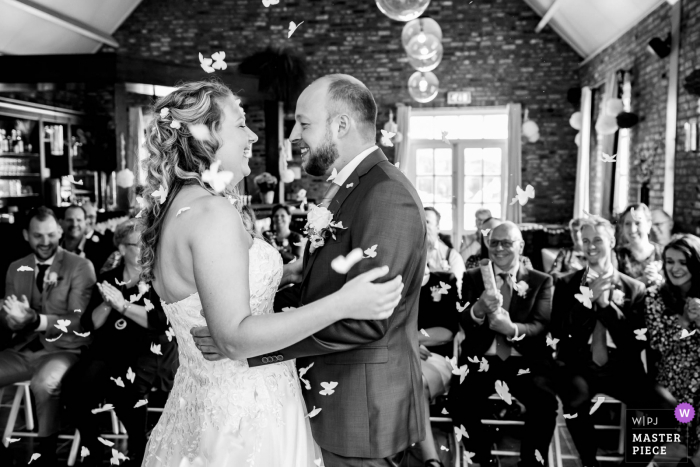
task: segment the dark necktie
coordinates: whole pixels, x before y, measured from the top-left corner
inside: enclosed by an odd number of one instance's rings
[[[608,355],[606,329],[602,322],[598,320],[594,329],[592,336],[591,350],[593,362],[602,367],[608,362]]]
[[[322,199],[321,204],[324,208],[329,208],[331,202],[341,187],[335,183],[332,183]]]
[[[51,265],[45,264],[38,264],[38,273],[36,279],[36,283],[37,287],[40,292],[43,292],[44,281],[45,275],[50,266]]]
[[[512,288],[510,282],[510,276],[506,273],[500,273],[499,276],[503,279],[503,283],[500,289],[500,291],[503,297],[503,303],[502,308],[508,312],[512,296]],[[511,345],[503,334],[500,333],[496,333],[496,353],[502,360],[506,360],[511,355]]]

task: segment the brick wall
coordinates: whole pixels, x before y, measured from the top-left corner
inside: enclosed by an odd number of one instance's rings
[[[652,208],[663,208],[665,135],[669,64],[670,58],[661,59],[647,50],[647,44],[654,37],[665,38],[671,28],[671,7],[664,3],[614,43],[581,68],[581,84],[585,86],[596,86],[607,78],[610,73],[620,69],[630,70],[632,82],[632,111],[639,115],[641,121],[631,131],[631,160],[642,148],[657,145],[659,149],[654,162],[650,185],[650,204]],[[683,80],[694,68],[700,68],[700,55],[697,51],[700,46],[700,1],[683,0],[681,29],[678,107],[678,119],[674,197],[674,219],[679,229],[695,232],[700,218],[700,200],[697,189],[700,172],[699,154],[684,152],[683,125],[690,117],[697,117],[697,98],[688,94],[682,87]],[[636,177],[640,170],[633,163],[630,174],[631,178],[629,202],[639,201],[640,184]]]
[[[115,34],[121,53],[181,63],[198,63],[197,52],[226,51],[228,65],[233,65],[248,55],[269,45],[291,47],[306,56],[312,79],[328,73],[349,73],[362,80],[373,92],[380,109],[379,126],[387,121],[390,108],[401,102],[417,107],[408,94],[405,83],[413,72],[399,41],[403,23],[392,21],[379,12],[373,0],[283,0],[277,5],[265,9],[260,0],[201,0],[197,2],[182,0],[144,0]],[[579,85],[577,66],[581,58],[549,28],[537,35],[534,31],[540,17],[521,0],[494,0],[474,2],[463,0],[433,0],[425,15],[435,18],[443,29],[444,60],[435,72],[440,80],[440,94],[430,106],[444,106],[447,91],[466,90],[473,92],[473,106],[491,106],[520,101],[540,127],[541,139],[536,144],[523,143],[523,184],[531,183],[539,195],[523,208],[524,221],[567,222],[572,212],[576,161],[575,131],[566,123],[572,110],[566,99],[566,89]],[[312,195],[323,190],[323,182],[305,178],[295,186],[304,186]],[[304,20],[291,39],[287,40],[287,24]],[[263,169],[265,158],[260,158],[252,163],[255,173]],[[254,129],[261,136],[263,122],[259,118]],[[257,152],[265,146],[259,142]]]

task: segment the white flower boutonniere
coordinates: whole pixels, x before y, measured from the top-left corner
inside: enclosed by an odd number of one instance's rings
[[[513,286],[514,289],[521,298],[525,298],[527,294],[527,292],[529,288],[528,284],[524,281],[521,280]]]
[[[44,281],[44,288],[48,288],[47,287],[56,285],[56,284],[58,280],[58,276],[56,272],[54,271],[51,272],[45,276]]]
[[[612,302],[621,307],[624,303],[625,295],[623,291],[618,289],[614,289],[612,292]]]
[[[305,233],[308,237],[310,242],[310,252],[314,252],[318,248],[324,246],[326,240],[329,236],[336,240],[335,229],[346,229],[341,222],[333,223],[333,214],[326,207],[320,206],[311,206],[307,218],[307,222],[305,228]]]

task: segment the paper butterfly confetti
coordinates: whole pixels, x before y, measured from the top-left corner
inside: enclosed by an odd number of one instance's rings
[[[77,181],[79,180],[75,180],[73,175],[68,175],[67,178],[69,182],[74,184],[75,185],[83,185],[83,180]]]
[[[472,458],[475,456],[475,453],[467,451],[465,451],[463,456],[465,465],[466,464],[473,464]]]
[[[448,132],[446,131],[441,131],[441,140],[445,143],[450,146],[452,145],[451,141],[447,138]]]
[[[220,51],[220,52],[215,53],[211,56],[214,62],[212,66],[214,69],[219,70],[224,70],[227,68],[227,64],[224,61],[226,55],[224,51]]]
[[[457,440],[459,443],[462,438],[463,437],[468,439],[470,437],[469,436],[464,426],[465,425],[460,425],[459,429],[455,425],[454,430]]]
[[[322,395],[330,395],[334,393],[335,392],[334,388],[338,386],[338,382],[321,382],[320,384],[324,389],[318,392]]]
[[[33,268],[26,266],[22,265],[24,266],[20,266],[17,270],[17,272],[32,272],[34,271]]]
[[[127,456],[115,449],[112,449],[112,457],[110,460],[110,465],[119,465],[119,462],[122,461],[126,460],[129,458]]]
[[[165,331],[166,337],[167,337],[169,342],[172,342],[172,340],[175,335],[173,330],[172,327],[170,327]]]
[[[73,331],[75,335],[85,338],[89,336],[90,334],[90,332],[80,333],[76,331]]]
[[[115,446],[114,445],[114,443],[101,437],[99,437],[97,438],[99,442],[109,447]]]
[[[108,404],[104,404],[101,408],[93,409],[90,411],[94,414],[111,410],[115,409],[113,408],[115,407],[111,404],[107,403]]]
[[[393,147],[393,143],[391,140],[395,135],[397,133],[391,132],[389,132],[383,129],[381,130],[382,138],[382,144],[389,147]]]
[[[159,204],[163,204],[166,201],[168,192],[163,186],[161,183],[158,190],[152,192],[152,196],[157,199],[159,200]]]
[[[210,184],[210,185],[217,194],[225,190],[226,186],[230,183],[234,176],[233,172],[227,171],[218,171],[221,161],[217,161],[211,164],[210,169],[205,170],[202,175],[202,181]]]
[[[592,406],[590,410],[589,415],[592,415],[602,404],[605,400],[605,397],[601,396],[600,395],[597,399],[596,403]]]
[[[364,251],[365,257],[368,258],[375,258],[377,255],[376,250],[378,246],[376,244],[365,250]]]
[[[39,453],[33,453],[28,463],[29,464],[30,464],[34,461],[41,457],[41,454]]]
[[[457,311],[461,313],[462,312],[470,305],[470,302],[467,302],[466,304],[462,306],[458,303],[456,303],[456,305]]]
[[[81,309],[76,309],[72,311],[75,313],[81,313]]]
[[[263,5],[267,8],[268,7],[272,5],[275,5],[279,3],[279,0],[262,0]]]
[[[421,329],[420,332],[422,334],[427,337],[429,337],[429,335],[425,329]]]
[[[55,325],[53,326],[65,333],[67,333],[68,332],[67,327],[71,324],[70,320],[65,320],[59,319]]]
[[[81,449],[81,455],[80,453],[81,458],[84,458],[90,455],[90,452],[88,448],[84,446],[82,446]]]
[[[530,198],[534,199],[535,195],[535,191],[533,186],[528,184],[525,190],[516,185],[516,195],[510,204],[513,205],[518,201],[522,207],[527,203]]]
[[[361,248],[356,248],[345,256],[341,255],[337,257],[331,261],[331,268],[339,274],[347,274],[352,267],[356,264],[363,259],[363,253]]]
[[[480,372],[487,372],[489,369],[489,364],[487,360],[483,357],[480,363],[479,373]]]
[[[646,331],[647,333],[647,328],[644,328],[640,329],[634,330],[636,340],[646,341],[647,340]]]
[[[682,329],[680,339],[684,339],[691,336],[697,332],[697,329],[693,330],[692,332],[688,332],[688,330],[686,329]]]
[[[124,383],[121,378],[122,377],[117,377],[116,379],[112,377],[109,378],[114,381],[116,385],[123,388],[125,387]]]
[[[117,278],[115,278],[115,282],[117,286],[122,286],[127,284],[130,282],[123,282],[121,281]]]
[[[144,302],[145,306],[144,307],[147,312],[154,309],[154,306],[150,300],[146,298],[144,298]]]
[[[294,21],[290,21],[288,35],[288,39],[291,38],[292,35],[300,25],[304,23],[304,21],[302,21],[298,24],[297,25]]]
[[[189,124],[188,127],[191,134],[196,140],[201,141],[208,141],[210,138],[210,132],[208,128],[205,124]]]
[[[468,365],[464,365],[458,369],[453,369],[452,374],[460,376],[460,383],[461,385],[469,372]]]
[[[332,181],[337,177],[338,173],[336,168],[333,168],[331,175],[325,180],[329,182]]]
[[[552,338],[551,336],[547,336],[546,339],[546,344],[554,349],[559,340],[558,338]]]
[[[8,438],[10,437],[6,438],[7,443],[10,444],[17,442],[21,440],[20,438]]]
[[[477,355],[473,357],[468,357],[467,360],[472,363],[479,363],[480,361]]]
[[[605,153],[601,152],[600,156],[600,160],[605,163],[611,163],[616,162],[616,159],[617,155],[615,155],[611,156]]]
[[[486,237],[490,233],[491,229],[483,229],[481,230],[482,236]]]
[[[544,460],[540,452],[536,448],[535,452],[535,456],[537,461],[544,465]]]
[[[530,372],[529,368],[527,369],[519,369],[518,372],[517,376],[523,375],[526,374],[530,374]]]
[[[584,286],[580,286],[580,294],[575,294],[575,298],[587,308],[592,310],[592,302],[593,294],[592,290],[588,287]]]
[[[127,371],[126,378],[133,384],[135,380],[135,376],[136,376],[131,367],[129,367]]]
[[[449,413],[446,408],[443,408],[441,412],[441,414],[446,415],[450,414]]]
[[[570,414],[563,414],[563,417],[566,419],[572,419],[577,417],[579,415],[576,413],[572,415]]]
[[[152,343],[150,347],[151,352],[157,355],[158,355],[162,356],[161,347],[161,345],[159,344]]]
[[[137,401],[134,407],[135,408],[141,407],[142,406],[147,405],[148,401],[144,399]]]
[[[496,392],[502,400],[504,400],[507,404],[512,405],[512,397],[509,391],[508,384],[504,381],[497,380],[495,383],[495,388]]]
[[[310,411],[307,415],[307,417],[312,418],[319,414],[321,412],[322,408],[317,408],[314,406],[312,411]]]
[[[208,73],[212,73],[216,70],[211,66],[214,59],[210,58],[205,59],[202,54],[203,53],[199,53],[199,57],[200,65],[204,71]]]

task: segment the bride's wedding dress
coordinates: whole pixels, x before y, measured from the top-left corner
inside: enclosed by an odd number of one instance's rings
[[[191,327],[207,325],[201,314],[202,307],[198,293],[183,300],[162,305],[176,336],[179,348],[179,363],[174,386],[158,423],[151,434],[143,465],[176,467],[185,466],[238,467],[256,466],[265,467],[302,467],[319,465],[313,461],[321,458],[320,450],[313,440],[294,362],[290,361],[251,368],[243,361],[224,360],[215,362],[206,361],[196,347],[190,332]],[[282,260],[275,248],[256,238],[249,251],[250,307],[253,315],[273,313],[273,300],[282,275]]]

